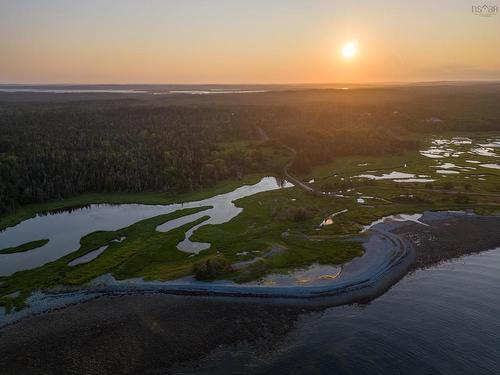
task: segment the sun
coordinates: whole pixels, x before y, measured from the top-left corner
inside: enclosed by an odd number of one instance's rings
[[[344,59],[349,60],[355,57],[357,53],[358,49],[357,44],[356,42],[347,42],[342,46],[341,51],[341,55]]]

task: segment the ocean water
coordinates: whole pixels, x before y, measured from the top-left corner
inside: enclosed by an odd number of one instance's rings
[[[307,314],[297,321],[295,328],[274,347],[265,353],[257,352],[243,346],[216,351],[202,361],[183,369],[189,373],[306,374],[489,374],[500,374],[500,249],[493,250],[453,260],[425,270],[419,270],[407,276],[382,296],[367,304],[336,307]]]

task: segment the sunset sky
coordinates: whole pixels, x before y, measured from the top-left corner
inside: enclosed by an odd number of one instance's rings
[[[472,14],[471,7],[475,2],[470,0],[418,1],[250,0],[0,0],[0,83],[289,83],[380,82],[446,80],[500,79],[500,14],[484,17]],[[345,43],[355,43],[358,51],[350,58],[343,57],[341,51]],[[500,7],[500,0],[487,2]]]

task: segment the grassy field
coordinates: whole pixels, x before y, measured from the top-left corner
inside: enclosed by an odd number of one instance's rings
[[[22,307],[27,296],[35,289],[54,287],[58,285],[78,286],[108,272],[118,279],[142,277],[148,280],[169,280],[192,274],[195,266],[215,257],[231,264],[258,259],[246,267],[227,269],[216,277],[242,282],[258,279],[270,273],[286,273],[292,269],[316,263],[325,264],[340,264],[362,254],[362,246],[358,238],[361,227],[383,216],[400,213],[418,213],[428,210],[454,210],[471,209],[478,213],[491,214],[500,212],[500,170],[481,167],[476,163],[467,163],[470,159],[483,163],[496,163],[498,158],[471,154],[466,152],[442,159],[431,159],[414,151],[395,156],[347,157],[339,158],[327,165],[319,166],[309,173],[300,177],[305,181],[313,178],[315,187],[328,191],[332,190],[344,196],[313,195],[298,188],[290,188],[261,193],[238,200],[234,203],[244,211],[226,224],[203,226],[193,234],[192,241],[211,242],[211,248],[192,257],[176,248],[188,229],[206,220],[208,216],[165,233],[155,231],[156,226],[169,220],[203,210],[208,208],[189,209],[154,217],[115,231],[98,231],[83,237],[78,250],[53,262],[33,270],[19,272],[9,277],[0,278],[0,303],[9,309]],[[15,224],[37,213],[95,203],[128,203],[167,204],[175,202],[198,200],[229,191],[241,185],[255,183],[263,176],[254,175],[239,181],[229,181],[212,189],[173,197],[155,193],[136,194],[86,195],[61,201],[24,207],[13,214],[0,219],[0,228]],[[394,171],[408,173],[436,180],[430,183],[395,182],[391,180],[371,180],[355,177],[361,174],[383,175]],[[71,267],[67,263],[103,246],[108,246],[104,253],[91,262]],[[438,174],[436,166],[445,162],[453,163],[462,168],[458,174]],[[28,243],[3,252],[26,251],[41,245]],[[348,210],[334,217],[331,225],[320,227],[320,223],[331,213]],[[423,150],[430,148],[433,136],[421,140]],[[478,143],[486,142],[485,135],[466,135],[479,139]],[[456,146],[457,151],[469,146]],[[124,237],[123,242],[112,241]],[[452,137],[441,134],[439,138]]]

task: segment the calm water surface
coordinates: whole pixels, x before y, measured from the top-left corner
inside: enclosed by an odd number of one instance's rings
[[[408,276],[394,286],[385,294],[367,305],[335,307],[316,313],[308,314],[298,321],[295,329],[274,348],[271,353],[255,354],[255,350],[243,347],[220,350],[194,366],[178,370],[197,373],[308,374],[471,374],[500,374],[500,248],[445,263],[426,270],[420,270]]]
[[[84,236],[98,230],[111,231],[126,227],[141,220],[187,208],[210,206],[212,207],[204,211],[167,222],[157,227],[158,231],[167,231],[187,223],[192,222],[208,214],[209,219],[189,230],[186,234],[186,238],[177,246],[181,251],[193,253],[209,248],[210,244],[193,242],[189,240],[192,233],[202,225],[225,223],[240,213],[243,209],[235,206],[233,202],[238,199],[266,191],[294,186],[286,181],[280,181],[272,177],[266,177],[256,184],[242,186],[230,192],[218,195],[207,199],[179,204],[159,205],[126,204],[118,205],[91,205],[85,208],[45,215],[38,215],[31,219],[26,220],[15,226],[0,232],[0,249],[17,246],[36,240],[50,239],[46,245],[26,252],[9,254],[0,254],[0,276],[6,276],[18,271],[36,268],[48,262],[53,261],[76,250],[80,247],[80,239]]]

